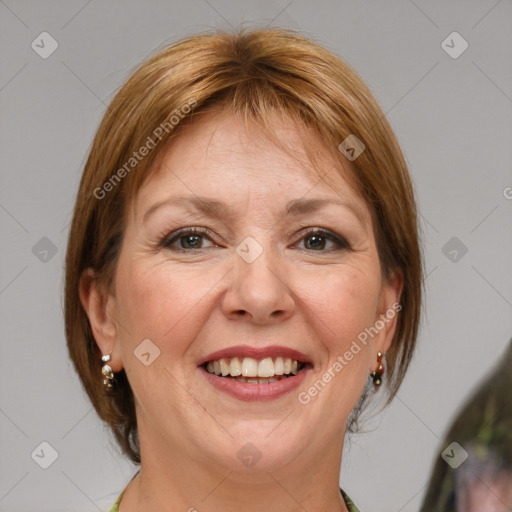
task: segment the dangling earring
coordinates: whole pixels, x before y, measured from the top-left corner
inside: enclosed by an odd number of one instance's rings
[[[382,378],[385,370],[383,363],[382,364],[382,359],[384,355],[382,352],[378,352],[377,357],[377,359],[379,364],[376,370],[371,373],[370,376],[372,377],[374,385],[376,386],[380,386],[382,382]]]
[[[102,373],[105,378],[103,382],[104,386],[107,391],[111,391],[113,388],[113,384],[115,381],[113,370],[109,364],[107,364],[111,359],[111,353],[101,357],[102,362],[105,363],[102,367]]]

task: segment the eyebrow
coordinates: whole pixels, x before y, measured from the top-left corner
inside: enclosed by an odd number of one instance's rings
[[[152,205],[145,213],[142,222],[145,223],[152,214],[159,208],[164,205],[189,207],[191,206],[204,215],[222,220],[232,220],[236,217],[236,213],[228,204],[213,198],[208,197],[190,196],[176,196],[158,202]],[[361,222],[365,225],[365,217],[361,209],[357,205],[350,201],[342,199],[332,199],[312,198],[310,199],[300,198],[289,201],[286,206],[283,216],[298,216],[317,211],[329,205],[335,205],[347,207],[352,210]]]

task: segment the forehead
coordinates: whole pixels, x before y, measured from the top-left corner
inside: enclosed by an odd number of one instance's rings
[[[310,196],[332,199],[350,200],[366,217],[368,213],[365,202],[350,183],[349,176],[353,171],[348,160],[343,164],[333,159],[318,135],[310,129],[299,125],[289,118],[273,117],[272,122],[273,135],[266,134],[256,122],[245,123],[240,116],[229,113],[210,112],[199,116],[189,125],[184,127],[162,152],[156,160],[147,179],[137,193],[134,208],[135,217],[140,221],[148,207],[173,195],[191,195],[217,197],[222,201],[233,203],[238,199],[250,200],[264,195],[269,204]],[[310,158],[312,151],[315,157],[313,162]]]

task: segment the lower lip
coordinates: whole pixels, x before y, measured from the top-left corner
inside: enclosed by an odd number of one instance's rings
[[[239,382],[231,378],[220,377],[207,371],[202,367],[197,368],[203,373],[208,381],[217,389],[240,400],[252,402],[253,401],[267,401],[279,398],[289,393],[298,387],[304,380],[311,367],[305,367],[295,376],[286,378],[276,382],[265,384],[252,384]]]

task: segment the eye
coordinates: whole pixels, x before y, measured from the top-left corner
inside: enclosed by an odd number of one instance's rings
[[[161,241],[160,246],[171,250],[182,251],[202,249],[206,248],[203,244],[204,239],[212,239],[207,235],[211,232],[205,228],[183,228],[168,235]],[[178,243],[176,247],[176,242]]]
[[[306,233],[300,240],[300,242],[304,241],[306,250],[312,250],[318,252],[330,252],[333,250],[350,250],[351,248],[349,244],[345,239],[334,234],[327,230],[320,228],[311,228],[306,231]],[[338,249],[324,250],[328,242],[338,247]]]
[[[164,237],[160,243],[160,247],[176,251],[187,252],[216,246],[211,239],[211,232],[206,228],[183,228],[172,233]],[[318,252],[329,252],[339,250],[350,250],[351,248],[347,241],[342,237],[338,236],[327,230],[320,228],[309,228],[302,237],[299,242],[304,242],[306,250]],[[212,242],[210,246],[203,245],[205,240]],[[329,249],[325,248],[330,244],[336,247]]]

